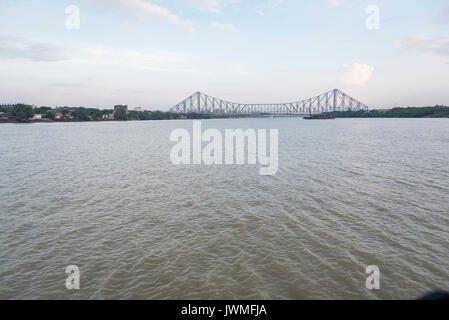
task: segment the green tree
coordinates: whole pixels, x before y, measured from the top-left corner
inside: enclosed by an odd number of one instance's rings
[[[52,108],[48,107],[43,106],[38,108],[34,111],[38,114],[47,114],[45,113],[51,110],[51,109]]]
[[[46,117],[44,118],[52,119],[54,120],[57,114],[58,113],[54,110],[47,110],[44,115]]]
[[[76,108],[72,113],[74,120],[81,121],[87,121],[91,120],[89,116],[89,114],[86,108],[82,107],[78,107],[80,108]]]
[[[34,109],[30,106],[22,104],[19,104],[15,109],[13,116],[15,116],[17,117],[19,121],[25,121],[30,119],[34,117],[35,113]]]
[[[102,118],[102,112],[98,109],[92,108],[88,108],[87,111],[91,120],[95,120],[96,121]]]
[[[128,115],[128,119],[131,120],[142,120],[142,116],[141,113],[143,112],[133,111],[129,111]]]
[[[114,119],[116,120],[120,120],[124,121],[129,119],[127,113],[123,110],[120,109],[118,110],[114,113]]]

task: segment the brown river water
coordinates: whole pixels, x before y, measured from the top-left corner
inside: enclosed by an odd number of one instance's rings
[[[0,299],[413,299],[435,288],[449,289],[449,119],[340,119],[333,121],[307,121],[296,118],[257,118],[228,120],[203,120],[202,127],[220,129],[279,129],[279,170],[275,176],[260,176],[258,166],[246,165],[239,166],[173,165],[170,161],[170,133],[177,128],[192,129],[192,121],[0,124]],[[77,265],[80,271],[80,290],[68,290],[65,286],[67,265]],[[365,267],[378,265],[380,274],[380,290],[367,290]]]

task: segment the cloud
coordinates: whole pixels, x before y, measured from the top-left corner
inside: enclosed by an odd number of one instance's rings
[[[255,7],[254,9],[257,14],[262,17],[263,16],[265,16],[266,12],[268,12],[273,9],[285,3],[284,0],[270,0],[265,3],[265,5]]]
[[[156,70],[164,70],[175,69],[175,67],[185,62],[186,56],[180,53],[155,50],[150,51],[146,50],[121,49],[105,47],[104,46],[89,46],[83,48],[74,60],[79,62],[96,66],[117,66],[130,67],[139,69]]]
[[[216,13],[221,13],[221,9],[223,5],[222,1],[218,0],[193,0],[193,4],[198,10]]]
[[[66,60],[65,51],[60,47],[47,43],[38,42],[24,38],[4,35],[0,35],[0,57],[8,59],[25,59],[35,61],[53,62]]]
[[[222,13],[224,8],[230,5],[239,5],[241,0],[190,0],[191,4],[197,9],[201,11],[207,12],[218,13]]]
[[[270,5],[271,7],[275,7],[284,3],[284,0],[270,0]]]
[[[449,37],[433,38],[419,37],[415,36],[411,36],[397,41],[397,44],[401,46],[406,50],[443,56],[449,56]]]
[[[153,71],[180,72],[197,72],[195,68],[185,67],[186,61],[189,57],[185,54],[177,52],[154,50],[144,50],[119,48],[100,46],[84,45],[68,48],[61,48],[51,44],[35,42],[30,39],[12,36],[7,36],[0,34],[0,59],[19,60],[16,65],[11,62],[7,64],[2,64],[0,68],[14,68],[18,66],[29,67],[34,66],[36,62],[43,63],[45,62],[60,67],[90,67],[94,68],[98,67],[123,68]],[[29,63],[22,61],[27,59]]]
[[[343,4],[341,0],[331,0],[329,1],[331,5],[336,6],[341,6]]]
[[[375,69],[371,66],[366,64],[354,63],[350,65],[343,65],[343,70],[340,75],[342,83],[347,86],[362,86],[366,84],[371,78]]]
[[[109,7],[110,7],[133,18],[141,20],[164,19],[173,24],[181,26],[190,31],[194,31],[196,27],[195,23],[191,20],[183,19],[179,16],[171,12],[168,8],[143,0],[77,0]]]
[[[212,27],[227,31],[237,31],[237,29],[233,24],[223,23],[216,22],[212,22],[211,24],[210,22],[210,26],[212,26]]]

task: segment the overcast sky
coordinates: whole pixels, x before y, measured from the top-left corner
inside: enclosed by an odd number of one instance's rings
[[[0,0],[0,103],[24,102],[38,105],[108,107],[118,104],[166,110],[197,90],[219,98],[240,103],[288,102],[308,98],[338,87],[373,108],[449,104],[449,0],[391,0],[165,0]],[[379,11],[379,25],[376,24],[376,6]]]

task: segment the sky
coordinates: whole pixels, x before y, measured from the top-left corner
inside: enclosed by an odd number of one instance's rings
[[[449,106],[449,0],[183,0],[0,0],[0,104],[21,102],[42,106],[78,106],[108,108],[120,103],[151,110],[167,110],[196,91],[237,103],[281,103],[306,99],[337,88],[373,108],[384,108],[443,104]]]

